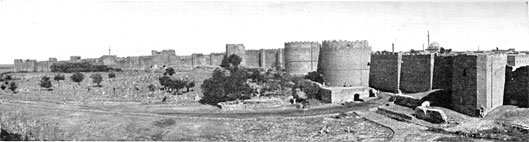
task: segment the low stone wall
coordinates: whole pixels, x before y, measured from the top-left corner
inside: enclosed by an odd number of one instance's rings
[[[439,110],[441,109],[428,108],[420,106],[415,109],[415,114],[416,118],[421,119],[434,123],[445,123],[449,120],[446,119],[448,119],[444,112],[445,111]]]
[[[283,105],[283,103],[279,100],[270,99],[268,100],[254,100],[236,101],[222,102],[218,103],[218,104],[222,110],[228,110],[226,111],[233,110],[239,110],[254,109],[258,109],[275,107],[279,107]]]
[[[395,112],[383,107],[378,107],[376,111],[376,113],[378,113],[391,118],[394,119],[401,121],[409,121],[413,120],[413,117],[405,114],[403,113],[401,113]]]
[[[406,95],[400,95],[396,94],[398,95],[392,96],[395,104],[412,108],[414,108],[420,105],[420,100],[414,97]]]

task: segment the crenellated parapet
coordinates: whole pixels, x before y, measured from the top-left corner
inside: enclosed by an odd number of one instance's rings
[[[371,45],[370,47],[367,40],[366,40],[346,41],[348,40],[326,40],[322,42],[322,49],[324,48],[328,49],[341,50],[346,49],[344,50],[351,49],[356,49],[360,48],[368,50],[372,51],[371,50]]]

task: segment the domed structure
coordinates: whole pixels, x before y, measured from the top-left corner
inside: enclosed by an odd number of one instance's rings
[[[428,49],[439,49],[440,47],[440,45],[436,42],[432,42],[428,47]]]
[[[430,43],[430,44],[426,50],[427,52],[432,53],[436,53],[440,52],[440,48],[441,48],[439,44],[437,42],[434,42]]]

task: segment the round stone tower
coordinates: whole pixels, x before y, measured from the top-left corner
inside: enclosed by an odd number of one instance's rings
[[[284,56],[284,61],[286,71],[293,75],[303,75],[309,73],[307,72],[315,71],[317,68],[319,52],[321,44],[317,42],[301,41],[303,42],[289,42],[285,43]]]
[[[330,41],[323,41],[322,47],[320,50],[320,54],[318,66],[318,70],[323,76],[324,84],[328,86],[369,86],[369,64],[371,57],[371,48],[368,44],[368,40],[356,41],[339,41],[334,40]]]

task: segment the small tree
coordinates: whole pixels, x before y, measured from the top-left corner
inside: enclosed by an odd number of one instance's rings
[[[8,80],[12,80],[12,76],[11,75],[7,75],[5,78],[5,80],[10,81]]]
[[[7,87],[2,84],[0,87],[1,90],[5,90]]]
[[[50,79],[50,77],[44,76],[43,76],[40,81],[40,86],[47,89],[49,91],[52,86]]]
[[[57,81],[59,86],[60,86],[60,82],[61,80],[65,80],[65,76],[64,75],[56,74],[58,75],[54,76],[54,80]]]
[[[9,89],[13,91],[13,93],[17,93],[16,92],[15,90],[17,89],[17,86],[15,82],[11,82],[9,86]]]
[[[174,73],[175,75],[175,70],[171,67],[170,67],[165,70],[167,74],[169,74],[171,77]]]
[[[111,80],[112,82],[112,79],[116,77],[115,73],[113,72],[112,72],[108,74],[108,76]]]
[[[103,79],[101,75],[102,74],[95,74],[91,75],[91,76],[93,83],[96,83],[97,85],[97,87],[101,87],[100,83],[101,83]]]
[[[195,81],[193,80],[189,81],[187,81],[185,85],[187,91],[185,92],[189,92],[191,87],[192,89],[195,85]]]
[[[79,86],[81,81],[82,82],[84,79],[84,75],[82,73],[78,72],[74,73],[71,77],[71,80],[78,83]]]

